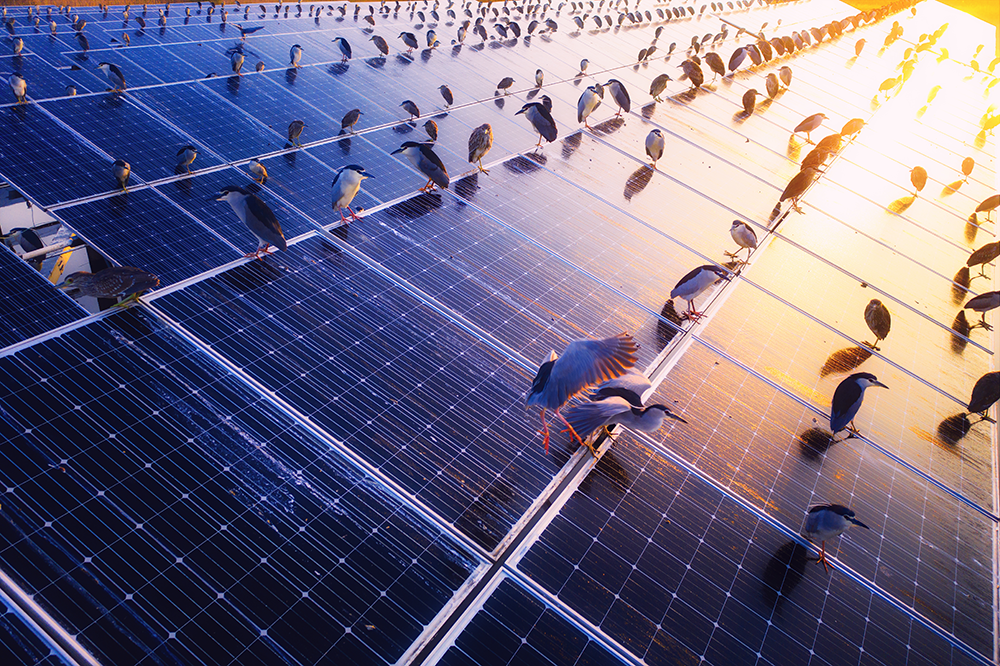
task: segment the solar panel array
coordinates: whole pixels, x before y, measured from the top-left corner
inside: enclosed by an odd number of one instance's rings
[[[52,284],[58,257],[33,265],[1,246],[0,417],[0,572],[6,575],[0,662],[97,663],[732,664],[986,664],[997,660],[997,450],[995,425],[963,416],[972,386],[992,365],[997,336],[956,319],[968,297],[994,289],[993,263],[969,282],[954,273],[993,236],[992,219],[972,211],[995,191],[996,138],[986,128],[996,94],[991,28],[932,0],[830,28],[857,13],[839,2],[623,5],[184,5],[121,8],[8,9],[8,34],[24,40],[23,53],[1,59],[27,81],[29,103],[0,105],[0,175],[108,262],[155,272],[161,284],[132,308],[89,312]],[[556,431],[547,454],[523,399],[539,361],[576,338],[609,336],[625,330],[639,342],[639,367],[654,380],[655,398],[685,418],[651,434],[616,431],[597,460]],[[828,117],[816,140],[856,117],[866,122],[799,203],[802,214],[774,205],[812,147],[791,128],[820,110]],[[688,91],[689,82],[671,82],[662,102],[650,99],[649,82],[698,51],[728,56],[762,34],[777,38],[771,57]],[[228,184],[251,188],[275,210],[290,247],[259,261],[242,257],[258,240],[215,193]],[[856,420],[861,436],[832,442],[826,423],[835,386],[855,369],[874,372],[890,389],[871,389]],[[798,536],[808,505],[826,501],[849,505],[866,525],[826,543],[833,569],[814,564],[816,547]],[[686,303],[667,297],[681,276],[705,263],[725,265],[734,275],[697,302],[708,315],[696,324],[676,317]],[[452,174],[449,190],[417,194],[422,178],[395,149],[404,141],[427,141],[426,121],[437,124],[435,150]],[[349,163],[370,173],[354,203],[362,218],[345,226],[331,204],[331,180]],[[609,93],[583,130],[574,109],[584,87],[614,78],[632,93],[632,111],[619,115]],[[560,139],[536,150],[538,136],[516,110],[549,95]],[[892,312],[891,334],[873,350],[862,312],[873,297]],[[482,174],[467,160],[469,132],[488,121],[495,140]],[[744,112],[743,95],[786,64],[792,83]],[[755,227],[760,243],[745,264],[731,258],[733,218]],[[665,136],[665,156],[651,169],[642,146],[652,128]],[[128,90],[114,93],[96,66],[105,60],[123,69]],[[442,43],[407,54],[398,33],[412,30],[423,45],[431,29]],[[110,166],[118,158],[132,165],[128,191],[119,190]],[[919,164],[931,177],[915,197],[907,173]],[[190,174],[175,158],[185,144],[199,149]],[[300,149],[286,135],[292,119],[306,122]],[[231,73],[230,56],[238,49],[246,56],[242,74]],[[255,158],[269,175],[257,185],[247,168]],[[342,63],[337,36],[350,40],[354,57]],[[363,112],[353,130],[340,121],[354,107]],[[301,68],[288,64],[291,45],[302,46]],[[404,99],[423,112],[410,122]],[[938,45],[925,39],[946,22]],[[479,15],[488,39],[472,33]],[[390,43],[384,57],[370,37]]]

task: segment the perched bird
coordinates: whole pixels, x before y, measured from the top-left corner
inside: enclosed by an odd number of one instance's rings
[[[976,413],[980,414],[983,420],[992,420],[987,417],[986,413],[1000,398],[1000,372],[988,372],[981,377],[976,383],[973,389],[968,406],[969,413]]]
[[[824,113],[817,113],[806,118],[797,125],[792,133],[806,132],[807,136],[807,142],[812,143],[810,133],[820,127],[827,118]]]
[[[232,71],[238,75],[241,75],[241,70],[244,63],[245,58],[244,54],[241,50],[237,50],[232,54],[231,59],[231,65]]]
[[[110,267],[94,273],[84,272],[75,272],[65,277],[59,288],[72,296],[79,295],[97,298],[126,298],[116,305],[123,307],[137,300],[143,293],[158,286],[160,281],[157,276],[137,268],[122,266],[120,267]]]
[[[928,176],[927,172],[923,167],[915,166],[910,172],[910,177],[911,183],[914,187],[917,194],[925,187]]]
[[[792,79],[792,71],[789,66],[785,65],[779,69],[779,78],[786,88],[790,86]]]
[[[699,63],[691,59],[680,62],[680,64],[683,74],[680,80],[687,79],[691,81],[693,88],[699,88],[704,82],[704,73]]]
[[[855,50],[856,56],[860,56],[866,44],[866,40],[862,38],[857,41],[855,45]]]
[[[629,113],[631,106],[630,97],[628,91],[622,83],[616,79],[611,79],[605,84],[605,88],[610,91],[612,98],[619,107],[615,117],[618,117],[622,112]]]
[[[754,88],[750,88],[742,95],[742,103],[746,117],[752,115],[756,106],[756,97],[761,94]]]
[[[683,314],[685,318],[695,321],[705,314],[696,310],[694,304],[695,299],[711,286],[721,281],[730,280],[730,275],[725,269],[714,265],[703,265],[694,269],[680,279],[669,295],[671,299],[682,298],[688,302],[688,310]]]
[[[130,44],[130,38],[128,34],[129,33],[123,33],[122,38],[123,43],[127,48]]]
[[[665,147],[665,140],[660,129],[655,128],[647,134],[645,141],[645,151],[652,161],[652,167],[655,168],[658,160],[662,157]]]
[[[992,326],[985,322],[985,313],[994,309],[1000,306],[1000,291],[993,291],[983,293],[970,299],[965,305],[963,309],[970,309],[981,314],[981,321],[971,328],[981,327],[988,331],[992,331]]]
[[[432,144],[407,141],[390,154],[403,154],[415,168],[428,178],[428,182],[419,190],[423,192],[428,192],[434,189],[434,185],[439,185],[443,190],[448,188],[450,180],[445,165],[432,149]]]
[[[262,61],[258,61],[255,67],[255,71],[259,73],[260,72],[264,71],[265,67],[265,65]]]
[[[471,163],[478,163],[479,171],[489,174],[487,170],[483,167],[481,160],[488,153],[492,146],[493,142],[493,134],[491,124],[485,123],[474,129],[469,138],[468,145],[469,150],[468,161]]]
[[[362,166],[352,164],[341,168],[338,172],[336,177],[332,183],[333,193],[333,209],[339,212],[343,223],[348,224],[342,209],[347,208],[353,220],[360,220],[350,205],[359,190],[363,180],[371,177]]]
[[[961,170],[963,174],[963,180],[967,182],[975,166],[975,162],[974,158],[970,157],[964,158],[962,163]]]
[[[359,109],[355,108],[347,112],[342,119],[341,125],[343,129],[348,129],[352,134],[354,131],[354,127],[358,122],[362,113]]]
[[[348,41],[342,37],[337,37],[331,41],[338,46],[342,56],[342,63],[348,62],[352,56],[352,49]]]
[[[427,48],[432,49],[436,48],[439,43],[439,41],[435,31],[433,30],[428,30],[425,36],[426,38]]]
[[[542,95],[540,102],[533,102],[525,104],[515,115],[524,114],[535,130],[540,136],[536,147],[541,145],[543,138],[550,143],[557,139],[558,130],[550,111],[551,107],[551,99],[546,95]]]
[[[1000,206],[1000,194],[995,194],[982,201],[975,210],[975,214],[986,213],[987,219],[989,221],[992,211]]]
[[[704,59],[714,74],[713,81],[719,76],[725,76],[726,72],[726,66],[719,55],[713,52],[709,52],[705,54]]]
[[[735,259],[738,254],[744,249],[748,249],[748,259],[753,250],[757,248],[758,242],[756,234],[753,228],[746,223],[740,220],[734,220],[731,226],[730,231],[731,236],[740,248],[736,253],[725,252],[726,255]]]
[[[589,66],[589,59],[582,59],[580,63],[580,69],[578,75],[585,75]]]
[[[780,207],[782,202],[786,200],[791,200],[793,209],[800,213],[802,212],[798,205],[799,199],[818,176],[819,172],[816,168],[810,166],[806,166],[790,180],[779,199],[769,219],[773,221],[780,213]]]
[[[986,277],[984,270],[985,265],[997,258],[1000,254],[1000,242],[993,242],[985,245],[972,252],[967,261],[967,266],[971,268],[976,266],[980,266],[980,273],[977,277]]]
[[[246,28],[239,24],[234,24],[240,31],[241,40],[245,41],[247,36],[257,32],[257,31],[262,30],[265,26],[257,26]]]
[[[112,91],[124,91],[126,88],[126,83],[124,75],[122,71],[117,65],[105,62],[100,62],[96,69],[101,70],[112,86]]]
[[[191,171],[190,166],[196,158],[199,150],[194,146],[190,145],[186,145],[179,149],[177,153],[177,166],[185,168],[189,174]]]
[[[891,322],[890,312],[880,300],[876,299],[872,299],[865,308],[864,315],[865,321],[869,328],[876,337],[875,343],[870,345],[873,350],[878,350],[877,346],[878,342],[885,339],[890,332]]]
[[[566,424],[571,436],[585,446],[583,440],[559,411],[571,397],[594,385],[621,375],[636,365],[638,348],[632,337],[624,332],[616,336],[600,340],[584,339],[571,342],[560,356],[551,351],[549,358],[541,364],[526,397],[526,408],[535,405],[541,407],[541,418],[543,427],[545,452],[548,452],[549,430],[545,415],[546,410],[554,410],[557,416]]]
[[[128,191],[127,187],[130,175],[130,164],[121,159],[116,159],[113,163],[113,175],[120,188],[126,192]]]
[[[289,66],[297,68],[300,67],[300,63],[303,49],[299,44],[296,44],[291,47],[289,52],[290,56],[290,62]]]
[[[650,85],[649,93],[655,101],[662,102],[661,96],[666,90],[668,82],[673,80],[668,74],[661,74],[654,78]]]
[[[772,72],[767,75],[765,81],[765,87],[769,98],[774,99],[780,90],[779,78]]]
[[[820,504],[809,508],[805,523],[802,530],[802,535],[811,541],[817,538],[821,540],[821,547],[817,564],[822,563],[825,571],[829,571],[829,567],[825,551],[825,541],[837,537],[846,531],[852,524],[869,529],[867,525],[856,519],[854,511],[844,506],[835,504]]]
[[[432,142],[436,142],[438,139],[438,127],[436,123],[433,119],[429,119],[423,125],[423,126],[428,136]]]
[[[273,212],[262,199],[255,194],[238,186],[225,186],[215,196],[215,201],[227,201],[238,217],[259,240],[259,244],[255,252],[249,253],[244,256],[260,259],[262,253],[266,255],[270,246],[274,245],[283,251],[287,249],[287,244],[279,222]]]
[[[874,374],[861,372],[850,375],[841,382],[836,389],[833,396],[830,420],[830,427],[834,435],[847,428],[851,433],[849,438],[859,433],[853,422],[862,404],[865,390],[873,386],[888,388],[887,386],[878,381]]]
[[[415,34],[408,32],[400,32],[399,37],[404,43],[408,47],[407,54],[411,54],[413,50],[419,47],[419,43],[416,38]]]
[[[542,69],[537,69],[535,75],[535,81],[536,87],[542,87],[544,78],[544,74]]]
[[[582,94],[578,102],[577,110],[578,112],[578,122],[583,122],[588,129],[589,127],[588,117],[600,106],[603,96],[603,87],[597,85],[587,87]]]
[[[378,35],[374,35],[368,40],[373,42],[383,57],[388,55],[389,49],[388,44],[385,39]]]
[[[413,101],[409,100],[405,100],[399,105],[410,115],[409,120],[420,117],[420,112],[418,107]]]
[[[303,130],[306,126],[304,122],[300,120],[293,120],[288,127],[288,133],[287,131],[288,140],[296,146],[301,147],[299,140]]]
[[[13,40],[13,51],[15,56],[21,55],[24,45],[23,39],[19,37],[15,37]]]
[[[502,90],[505,94],[509,94],[509,90],[513,85],[515,81],[513,78],[508,76],[503,78],[497,85],[497,90]]]
[[[9,84],[18,104],[22,103],[26,103],[26,83],[25,79],[15,72],[9,78]]]
[[[253,159],[248,165],[248,169],[253,176],[256,182],[263,184],[267,178],[268,174],[265,165],[258,159]]]
[[[846,122],[840,133],[842,138],[852,137],[862,130],[866,123],[861,118],[855,118]]]
[[[574,405],[566,410],[565,419],[571,431],[585,440],[596,430],[617,424],[622,425],[633,430],[649,433],[659,430],[663,425],[665,418],[669,417],[683,423],[687,423],[684,419],[672,412],[665,404],[654,404],[646,406],[634,406],[626,399],[619,397],[610,397],[602,400]]]
[[[453,94],[451,90],[448,86],[443,84],[438,89],[444,99],[446,108],[455,103]]]

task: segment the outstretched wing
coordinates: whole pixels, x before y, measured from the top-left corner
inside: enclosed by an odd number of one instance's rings
[[[595,401],[613,397],[625,398],[632,406],[641,408],[652,392],[652,385],[645,375],[634,368],[624,374],[601,384],[592,392],[591,397]]]
[[[623,398],[617,397],[612,397],[601,401],[583,403],[567,408],[563,415],[578,435],[585,439],[596,430],[615,421],[616,417],[631,410],[629,402]]]
[[[588,387],[620,376],[636,364],[638,348],[633,338],[625,332],[613,337],[597,340],[589,339],[577,340],[570,343],[554,365],[549,380],[551,388],[547,387],[547,408],[559,408],[570,398]]]

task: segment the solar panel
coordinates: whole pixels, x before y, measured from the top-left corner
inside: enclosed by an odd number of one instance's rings
[[[55,666],[69,663],[53,652],[44,639],[34,633],[9,606],[4,606],[4,611],[0,616],[0,657],[7,663],[29,664],[43,666]]]
[[[0,297],[0,310],[4,324],[0,333],[0,346],[5,347],[43,333],[54,328],[73,322],[85,316],[86,312],[58,290],[35,269],[20,259],[6,247],[0,247],[0,273],[4,278],[5,289]]]

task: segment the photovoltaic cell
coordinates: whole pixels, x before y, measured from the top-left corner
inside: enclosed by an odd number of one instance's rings
[[[23,622],[20,617],[4,605],[0,614],[0,658],[4,663],[17,664],[23,664],[27,666],[62,666],[68,663],[60,657],[36,634],[27,626]]]
[[[3,277],[5,287],[0,296],[0,318],[3,322],[0,332],[0,347],[5,347],[43,333],[54,328],[82,318],[87,312],[58,290],[37,271],[20,259],[5,246],[0,246],[0,273]]]
[[[249,650],[265,663],[316,663],[334,658],[353,663],[395,663],[477,566],[475,558],[353,468],[325,441],[320,441],[156,321],[132,309],[0,360],[4,380],[2,464],[4,545],[0,555],[19,584],[103,663],[233,661]]]

